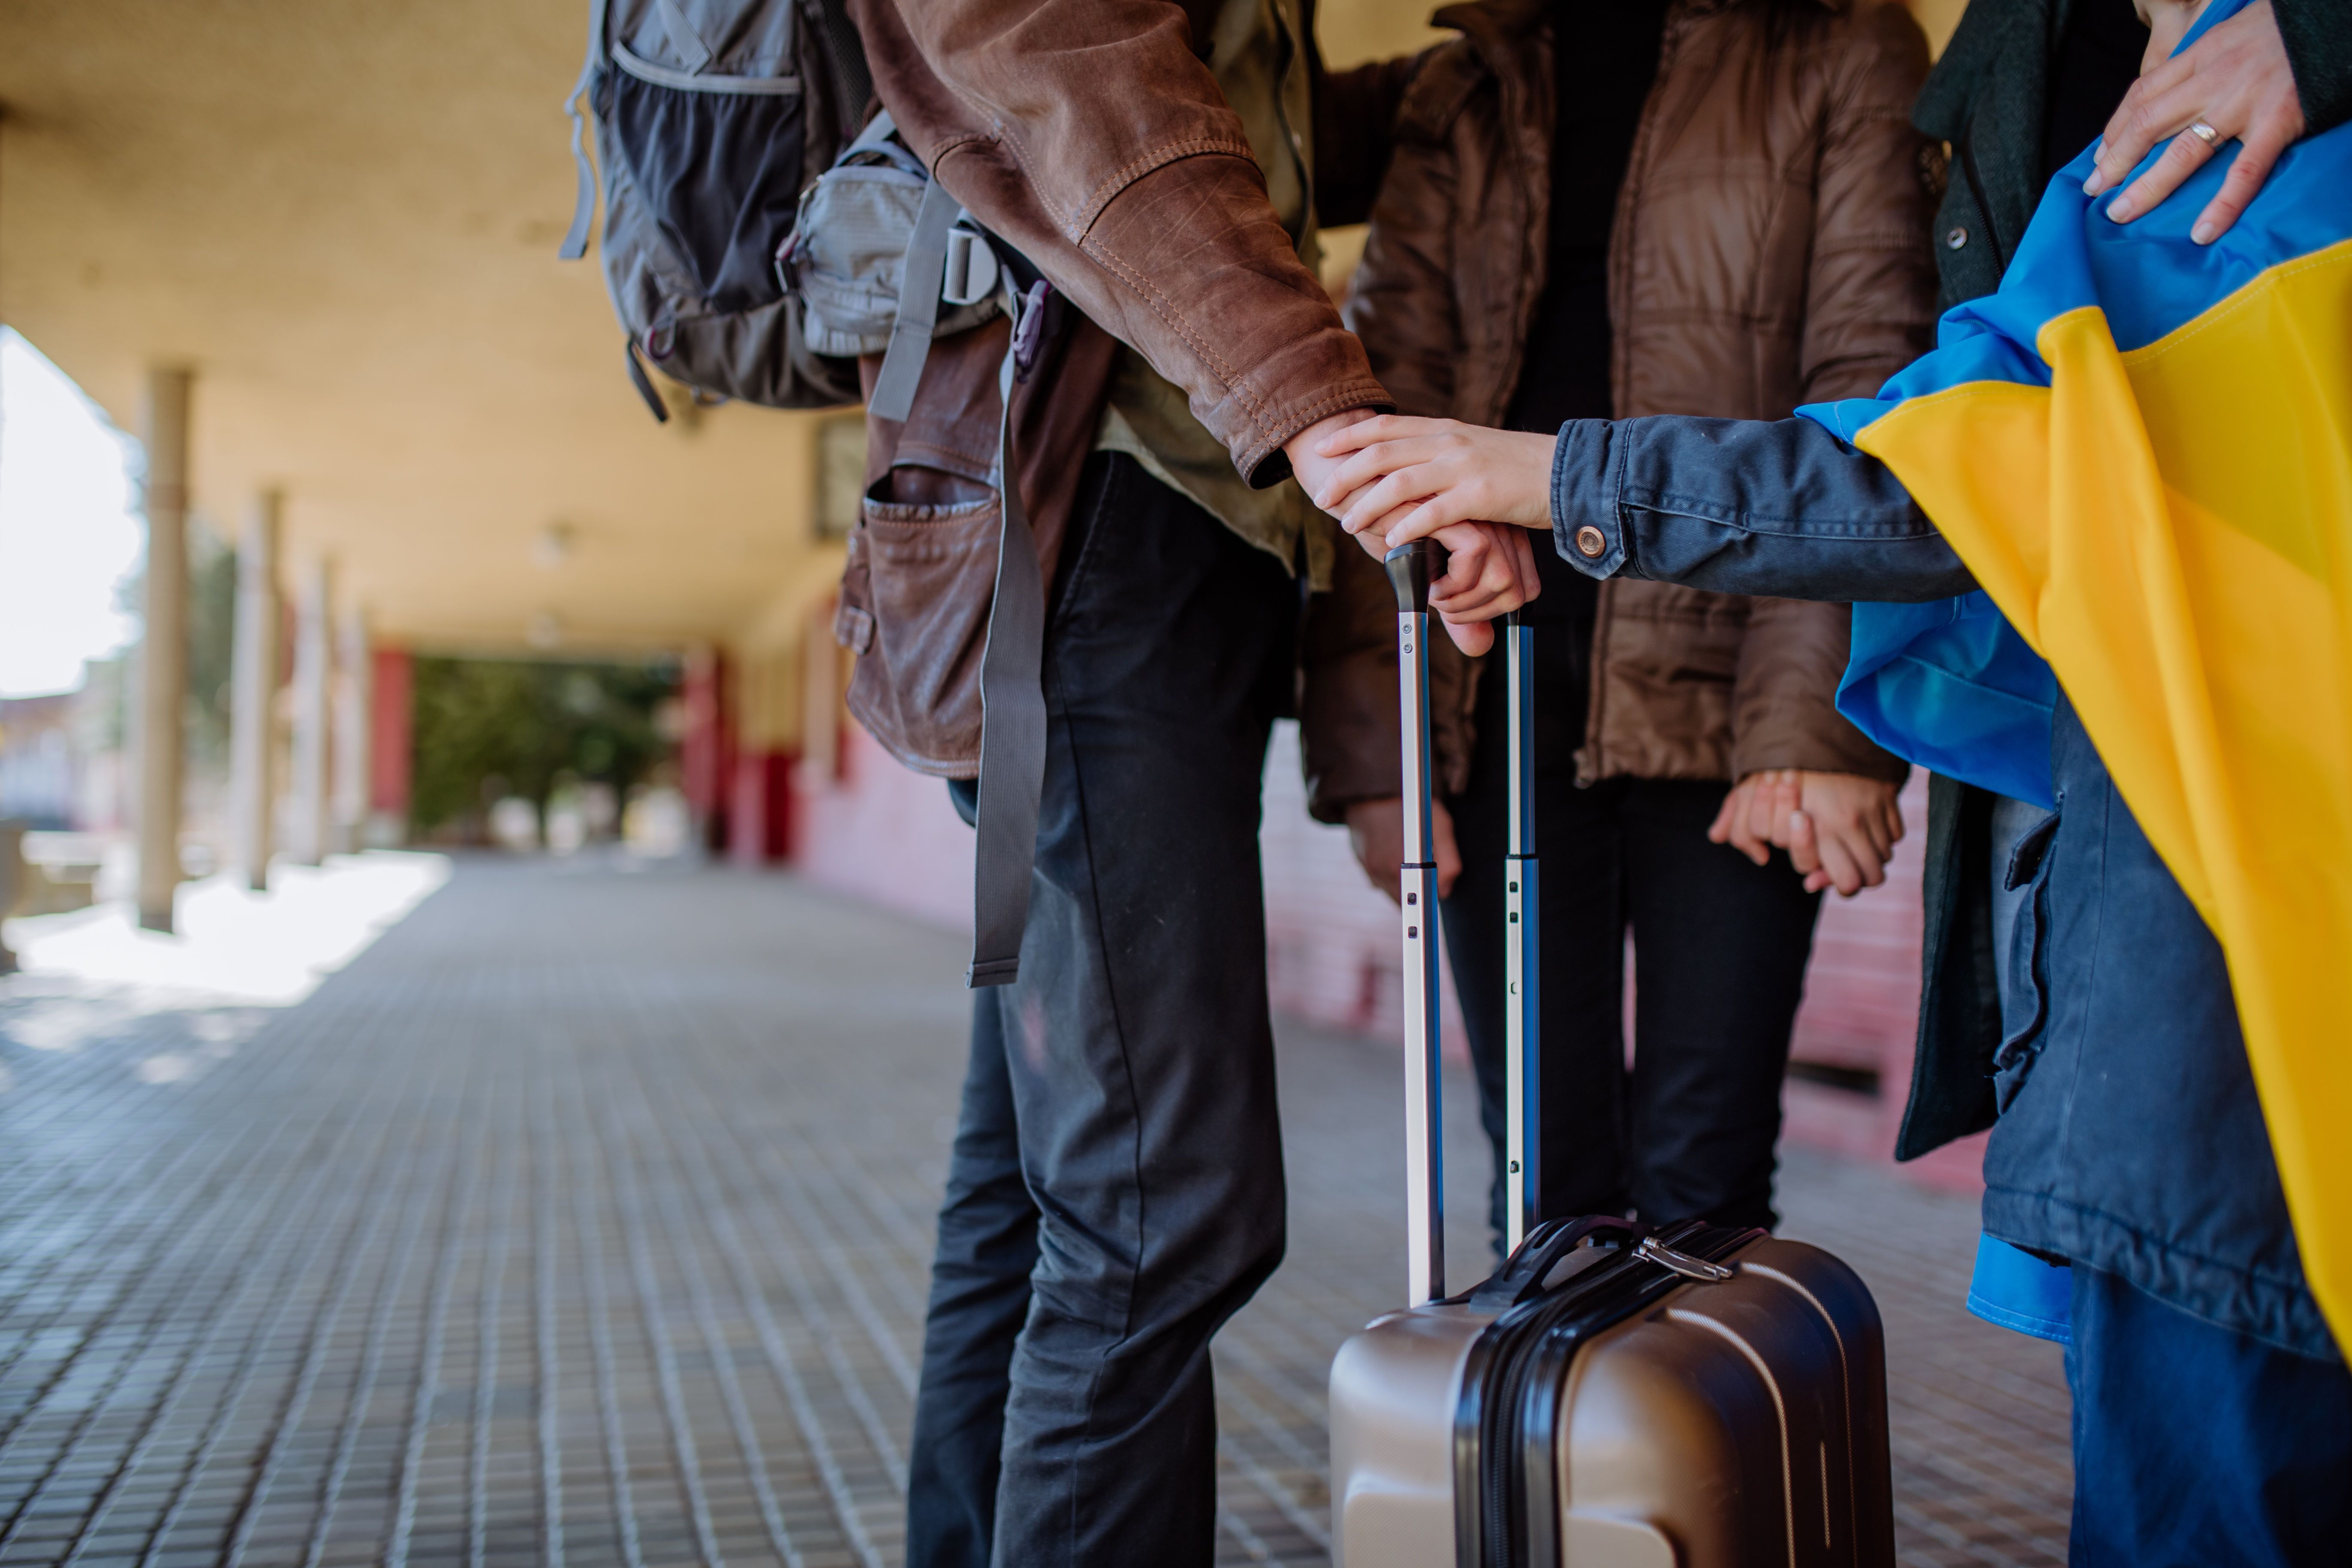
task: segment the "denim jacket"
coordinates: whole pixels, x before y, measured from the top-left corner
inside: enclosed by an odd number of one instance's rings
[[[1991,1101],[1999,1115],[1985,1163],[1987,1233],[2028,1250],[2105,1269],[2193,1315],[2296,1352],[2335,1361],[2335,1343],[2306,1286],[2248,1065],[2221,949],[2141,832],[2063,697],[2053,720],[2052,763],[2057,813],[2019,846],[2007,876],[2029,894],[2006,964],[2012,1004],[1990,1065],[1958,1053],[1920,1064],[1906,1124],[1928,1109]],[[1559,553],[1587,574],[1672,580],[1726,592],[1853,601],[1917,602],[1972,592],[1971,576],[1889,471],[1809,420],[1738,422],[1669,416],[1629,421],[1574,421],[1562,428],[1553,471],[1553,522]]]

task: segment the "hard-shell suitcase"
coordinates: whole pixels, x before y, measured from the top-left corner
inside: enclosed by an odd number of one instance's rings
[[[1345,1568],[1875,1568],[1894,1562],[1882,1327],[1868,1289],[1842,1262],[1811,1246],[1696,1221],[1651,1230],[1609,1215],[1529,1224],[1536,1192],[1536,862],[1532,851],[1529,626],[1506,623],[1512,772],[1507,903],[1511,1063],[1507,1163],[1511,1254],[1497,1274],[1461,1295],[1444,1293],[1439,1146],[1436,877],[1431,857],[1426,645],[1434,547],[1419,542],[1388,557],[1398,599],[1407,813],[1402,911],[1406,964],[1409,1307],[1381,1317],[1342,1346],[1329,1379],[1335,1559]]]

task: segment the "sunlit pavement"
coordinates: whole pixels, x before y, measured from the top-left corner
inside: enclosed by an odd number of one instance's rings
[[[283,894],[228,896],[183,940],[137,936],[104,912],[10,925],[29,968],[0,988],[0,1563],[895,1563],[931,1211],[940,1181],[968,1006],[955,940],[771,876],[572,862],[466,861],[373,855],[292,879]],[[1889,1326],[1901,1553],[1906,1564],[2063,1563],[2068,1406],[2055,1352],[1961,1312],[1975,1205],[1866,1168],[1795,1153],[1782,1177],[1788,1233],[1832,1246],[1871,1281]],[[1396,1058],[1371,1042],[1287,1030],[1282,1049],[1292,1220],[1289,1261],[1217,1344],[1224,1448],[1221,1556],[1233,1562],[1318,1563],[1327,1535],[1323,1378],[1334,1345],[1402,1288]],[[1481,1246],[1468,1086],[1447,1085],[1457,1259]]]

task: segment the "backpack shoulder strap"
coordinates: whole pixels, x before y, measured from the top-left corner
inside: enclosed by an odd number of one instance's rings
[[[593,88],[605,54],[606,0],[592,0],[589,39],[583,70],[564,101],[572,124],[572,142],[577,174],[574,216],[558,254],[562,260],[583,258],[596,205],[596,174],[586,149],[586,122],[582,105]],[[828,0],[828,4],[838,5],[841,0]]]
[[[898,307],[891,335],[868,405],[870,416],[900,423],[908,416],[936,325],[950,230],[961,209],[960,204],[935,178],[927,182],[900,269]]]
[[[966,982],[972,988],[1011,984],[1017,979],[1021,946],[1029,910],[1048,739],[1048,717],[1041,686],[1046,601],[1041,566],[1012,459],[1013,395],[1025,341],[1034,343],[1041,322],[1028,318],[1045,308],[1043,288],[1024,300],[1010,268],[1002,278],[1012,330],[999,375],[1002,410],[996,464],[1002,516],[1000,551],[981,669],[982,721],[975,854],[974,945]]]

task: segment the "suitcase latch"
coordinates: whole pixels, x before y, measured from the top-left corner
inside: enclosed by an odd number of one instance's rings
[[[1656,1264],[1684,1278],[1699,1282],[1722,1282],[1734,1278],[1734,1270],[1728,1267],[1692,1257],[1664,1245],[1654,1237],[1643,1238],[1634,1250],[1635,1257]]]

